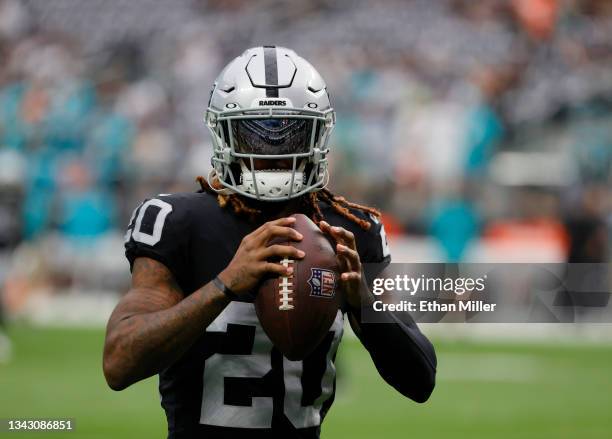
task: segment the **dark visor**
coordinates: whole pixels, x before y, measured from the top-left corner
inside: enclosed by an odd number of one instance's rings
[[[312,133],[312,120],[287,118],[274,118],[270,119],[249,119],[233,120],[231,124],[235,150],[239,153],[266,155],[277,155],[307,153],[310,149],[310,141]]]

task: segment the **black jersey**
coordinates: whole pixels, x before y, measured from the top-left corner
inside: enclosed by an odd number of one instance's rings
[[[334,398],[335,388],[335,356],[343,331],[343,312],[339,311],[326,337],[316,350],[303,361],[289,361],[274,347],[259,323],[252,301],[246,299],[230,303],[208,327],[202,329],[202,336],[180,359],[160,374],[159,390],[168,421],[169,438],[243,438],[270,437],[271,432],[282,433],[282,437],[317,438],[321,423]],[[215,197],[205,193],[186,193],[160,196],[145,201],[134,211],[126,236],[126,255],[131,265],[139,255],[156,259],[170,269],[184,293],[188,295],[210,281],[229,264],[243,237],[257,228],[261,224],[253,224],[220,207]],[[320,207],[327,223],[351,230],[354,234],[361,259],[375,267],[375,271],[381,270],[389,263],[390,258],[382,225],[362,212],[353,209],[353,214],[372,222],[369,232],[336,213],[324,202]]]

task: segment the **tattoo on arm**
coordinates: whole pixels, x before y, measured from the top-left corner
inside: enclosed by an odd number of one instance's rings
[[[115,389],[122,389],[137,381],[155,374],[172,364],[195,342],[205,329],[227,305],[228,299],[210,282],[185,298],[181,289],[167,267],[152,259],[141,257],[134,261],[131,289],[121,300],[112,314],[107,327],[104,354],[104,371],[110,386]]]

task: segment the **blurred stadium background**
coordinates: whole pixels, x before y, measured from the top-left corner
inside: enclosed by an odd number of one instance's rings
[[[157,193],[196,190],[195,176],[207,174],[211,148],[202,120],[212,81],[225,63],[248,47],[264,44],[286,45],[311,61],[326,79],[339,119],[333,139],[332,190],[383,210],[395,262],[609,262],[612,232],[612,2],[605,0],[424,0],[371,2],[364,0],[295,2],[230,0],[124,1],[0,0],[0,417],[76,417],[78,438],[162,437],[165,424],[152,378],[118,395],[105,388],[101,371],[102,325],[129,281],[128,265],[123,256],[123,233],[132,210],[141,200]],[[378,378],[364,350],[349,336],[341,348],[338,399],[323,430],[323,437],[508,437],[601,438],[610,436],[612,333],[608,325],[431,325],[424,328],[439,348],[439,385],[430,402],[422,407],[400,399]]]

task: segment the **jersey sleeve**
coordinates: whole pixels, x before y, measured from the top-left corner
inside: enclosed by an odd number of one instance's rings
[[[188,260],[187,255],[189,216],[185,205],[179,197],[171,195],[160,195],[154,198],[147,199],[134,210],[125,235],[125,253],[132,271],[134,260],[138,257],[147,257],[158,261],[163,264],[169,269],[180,284],[185,279],[186,265]]]

